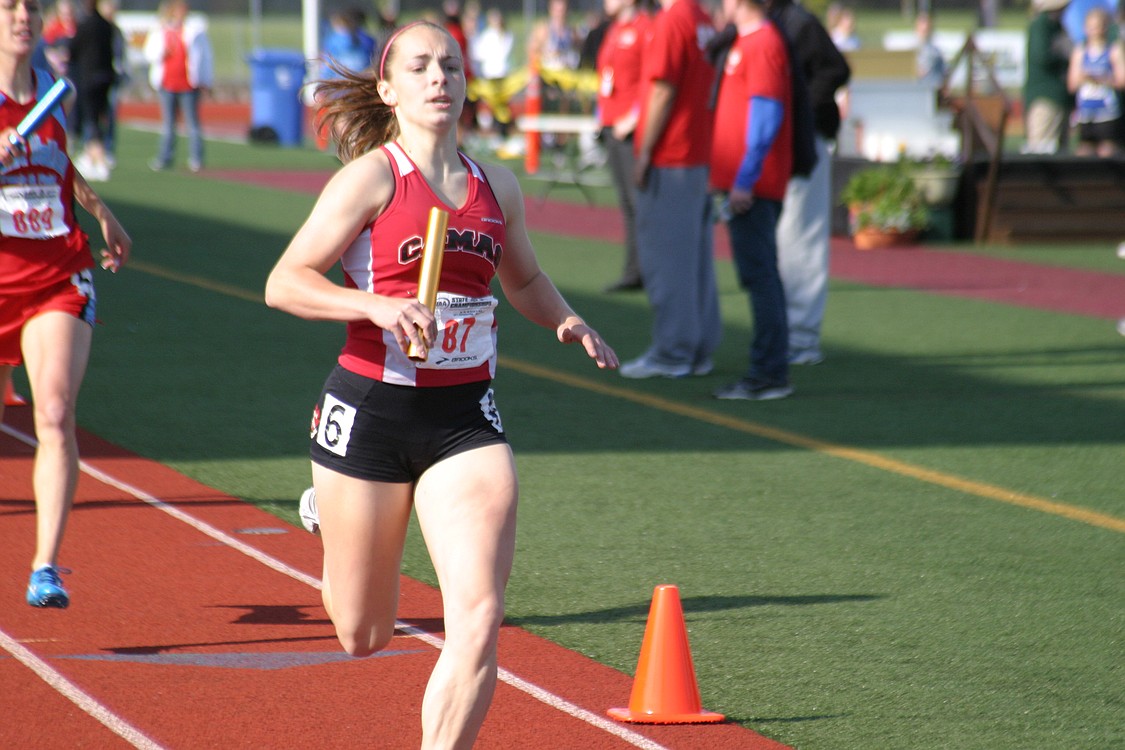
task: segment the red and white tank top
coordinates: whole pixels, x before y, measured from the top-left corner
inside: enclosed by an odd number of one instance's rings
[[[74,213],[74,170],[68,157],[65,121],[60,108],[28,138],[28,149],[9,166],[0,170],[0,288],[6,292],[21,293],[45,288],[70,278],[75,273],[95,265],[87,237],[79,226]],[[45,71],[34,70],[37,97],[23,105],[0,92],[0,129],[16,126],[46,92],[54,80]]]
[[[341,258],[346,286],[386,296],[408,298],[417,297],[422,253],[430,208],[439,207],[449,211],[449,223],[439,282],[436,310],[439,336],[425,363],[412,361],[400,349],[393,335],[368,321],[350,322],[339,362],[346,369],[389,384],[423,387],[455,385],[492,379],[496,371],[496,300],[489,286],[500,263],[506,236],[506,222],[497,200],[480,166],[461,153],[461,158],[469,172],[467,197],[462,207],[453,210],[439,199],[419,170],[396,142],[381,147],[389,158],[395,181],[395,194],[383,212],[363,230]]]

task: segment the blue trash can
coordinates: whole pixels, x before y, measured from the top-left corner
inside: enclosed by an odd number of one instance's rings
[[[306,64],[304,56],[299,51],[279,49],[257,49],[247,57],[251,70],[251,131],[269,127],[277,134],[278,143],[283,146],[297,146],[301,144],[304,113],[299,91],[304,83]]]

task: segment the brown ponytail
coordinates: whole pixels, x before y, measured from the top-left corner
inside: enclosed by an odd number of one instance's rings
[[[316,96],[319,103],[316,118],[317,129],[324,128],[336,140],[338,157],[346,163],[394,139],[398,134],[398,126],[393,109],[384,103],[377,90],[378,81],[374,70],[370,69],[358,73],[347,70],[330,61],[329,66],[338,77],[330,80],[316,82]]]

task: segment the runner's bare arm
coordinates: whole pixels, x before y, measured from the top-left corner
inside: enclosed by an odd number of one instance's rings
[[[310,215],[296,234],[269,275],[264,296],[268,305],[305,319],[347,322],[366,319],[393,333],[401,346],[406,347],[411,342],[429,347],[436,333],[433,313],[415,299],[391,298],[341,286],[328,279],[325,274],[335,264],[362,229],[379,215],[393,197],[394,185],[393,175],[385,154],[376,150],[343,166],[323,190]],[[416,326],[424,332],[424,337],[418,334]]]
[[[132,240],[125,230],[107,206],[77,170],[74,170],[74,193],[76,201],[97,221],[107,246],[100,251],[102,267],[115,272],[128,261],[131,252]]]

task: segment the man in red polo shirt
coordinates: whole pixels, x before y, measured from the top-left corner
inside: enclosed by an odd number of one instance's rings
[[[750,293],[753,323],[749,370],[743,379],[715,391],[716,398],[760,400],[785,398],[792,393],[788,372],[788,331],[785,296],[778,270],[776,229],[792,168],[793,152],[791,71],[785,40],[767,17],[762,0],[723,0],[724,13],[737,29],[737,36],[725,59],[716,107],[716,122],[711,159],[711,185],[726,196],[724,205],[739,282]]]
[[[661,0],[662,8],[652,22],[650,39],[645,49],[639,96],[641,111],[635,138],[636,153],[635,180],[638,189],[636,211],[638,252],[644,287],[653,311],[652,341],[642,356],[621,366],[620,373],[627,378],[680,377],[710,373],[712,356],[722,334],[712,252],[711,216],[708,180],[712,117],[709,99],[715,72],[703,53],[715,30],[696,0]]]

